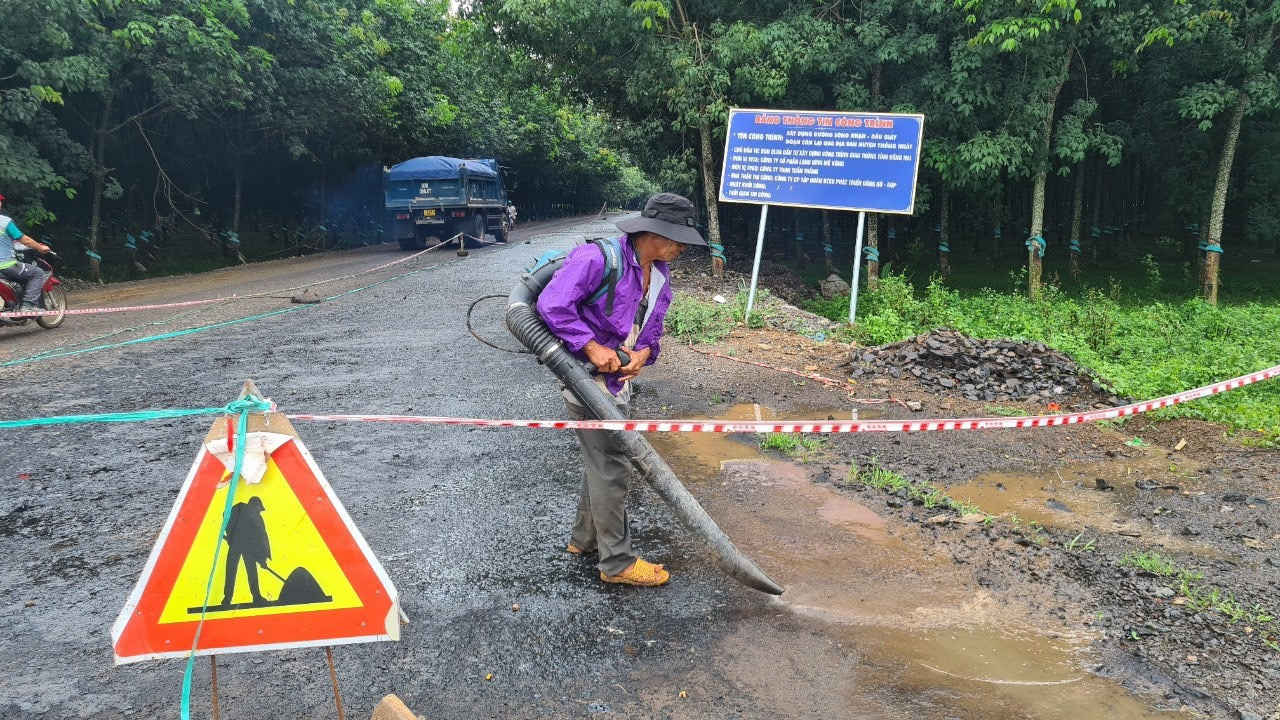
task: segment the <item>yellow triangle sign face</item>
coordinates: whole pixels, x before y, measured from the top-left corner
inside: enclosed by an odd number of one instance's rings
[[[160,624],[189,621],[200,615],[208,599],[206,618],[247,617],[361,607],[361,603],[339,563],[276,464],[272,461],[258,484],[237,483],[231,516],[235,525],[228,529],[229,540],[218,541],[229,485],[225,481],[217,488],[159,619]],[[212,565],[213,584],[209,586]]]
[[[199,655],[398,639],[400,612],[396,590],[293,429],[280,414],[270,413],[253,417],[245,445],[243,478],[232,487],[229,482],[235,436],[220,420],[207,437],[136,586],[112,631],[117,663],[188,655],[194,646]],[[227,529],[221,532],[231,491]]]

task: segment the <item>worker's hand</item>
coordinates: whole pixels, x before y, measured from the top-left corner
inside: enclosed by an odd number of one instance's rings
[[[611,373],[620,370],[621,364],[614,350],[605,347],[593,339],[584,346],[583,350],[590,362],[602,373]]]
[[[629,350],[631,361],[628,365],[621,367],[619,371],[621,375],[620,379],[625,382],[637,376],[645,365],[652,354],[651,348],[647,347],[636,350]]]

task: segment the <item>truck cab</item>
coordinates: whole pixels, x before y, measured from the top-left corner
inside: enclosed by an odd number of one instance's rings
[[[463,248],[467,241],[480,242],[489,233],[499,242],[505,242],[514,221],[515,211],[508,203],[500,167],[495,159],[463,159],[440,156],[427,156],[407,160],[384,171],[384,204],[392,234],[404,250],[419,250],[456,239]]]

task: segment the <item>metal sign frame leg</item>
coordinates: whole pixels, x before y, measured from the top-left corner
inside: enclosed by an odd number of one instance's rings
[[[860,279],[860,272],[862,261],[864,230],[866,212],[859,211],[858,219],[853,267],[849,320],[850,325],[856,324],[857,299]]]
[[[759,270],[761,261],[766,224],[769,205],[764,203],[761,207],[761,212],[757,242],[751,281],[744,318],[744,325],[750,328],[750,317],[752,310],[757,286]]]

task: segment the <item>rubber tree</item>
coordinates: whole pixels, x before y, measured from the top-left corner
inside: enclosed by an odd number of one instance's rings
[[[70,45],[69,38],[72,31],[87,21],[85,5],[54,0],[33,0],[24,2],[20,12],[7,13],[5,23],[8,39],[0,47],[0,139],[4,160],[0,165],[0,183],[9,195],[6,205],[11,210],[21,207],[23,224],[53,219],[43,202],[45,191],[56,191],[75,198],[74,184],[82,179],[89,162],[87,151],[58,124],[54,111],[65,106],[67,96],[98,87],[100,80],[93,59]]]
[[[923,7],[913,0],[887,0],[858,6],[830,2],[823,17],[835,25],[838,43],[831,51],[829,60],[813,63],[818,72],[814,82],[829,87],[835,109],[844,111],[879,112],[916,112],[922,110],[916,99],[917,84],[915,80],[939,65],[939,36],[948,21],[937,17],[937,8]],[[879,255],[882,224],[879,214],[868,213],[865,233],[867,290],[875,291],[879,285],[881,265]],[[926,117],[926,138],[932,134],[934,117]]]
[[[770,21],[720,21],[720,15],[700,7],[707,18],[691,15],[683,0],[636,0],[630,6],[644,29],[652,32],[655,42],[650,44],[628,82],[634,102],[650,95],[675,116],[672,123],[677,130],[690,130],[697,136],[699,169],[708,217],[708,242],[723,249],[719,223],[718,192],[720,176],[717,160],[730,107],[771,103],[785,96],[792,72],[802,71],[817,57],[827,53],[832,43],[831,25],[803,11],[786,13]],[[712,252],[712,275],[723,277],[724,261],[722,253]]]
[[[981,197],[994,187],[998,187],[1005,176],[1022,170],[1028,152],[1027,141],[1011,133],[1004,124],[1007,110],[1002,103],[1001,87],[1008,84],[999,63],[991,61],[991,53],[986,47],[972,45],[963,37],[951,36],[939,47],[938,62],[932,63],[906,97],[926,118],[926,131],[921,163],[925,175],[935,187],[939,222],[939,264],[944,276],[950,273],[950,243],[953,227],[951,211],[955,197]],[[999,128],[995,133],[983,129],[992,126]]]
[[[91,15],[84,24],[72,29],[71,37],[92,61],[92,74],[98,79],[90,89],[98,100],[87,117],[91,158],[90,225],[87,239],[91,277],[101,282],[99,246],[103,200],[121,197],[122,189],[108,164],[108,149],[122,131],[143,131],[142,123],[167,113],[182,112],[192,114],[244,81],[240,72],[244,62],[235,29],[247,23],[246,7],[238,0],[170,0],[156,5],[140,3],[106,3],[90,5]],[[160,176],[165,177],[164,168],[158,165]]]
[[[1218,63],[1214,78],[1190,84],[1180,92],[1177,102],[1180,117],[1196,122],[1200,132],[1211,132],[1219,121],[1223,124],[1220,150],[1208,217],[1201,247],[1203,268],[1200,280],[1202,298],[1210,304],[1218,304],[1224,223],[1234,161],[1245,117],[1263,115],[1280,109],[1280,81],[1277,77],[1276,37],[1280,19],[1280,5],[1273,2],[1189,0],[1160,7],[1159,22],[1146,33],[1140,46],[1141,50],[1160,45],[1171,47],[1181,43],[1193,43],[1204,46]]]
[[[1069,241],[1070,271],[1073,279],[1079,281],[1081,276],[1080,257],[1085,248],[1085,240],[1082,236],[1084,208],[1086,158],[1093,154],[1100,156],[1109,166],[1116,167],[1122,160],[1123,141],[1118,135],[1110,133],[1103,125],[1091,121],[1098,108],[1097,101],[1090,99],[1077,99],[1059,121],[1054,136],[1054,158],[1059,164],[1057,174],[1064,177],[1074,175],[1071,218],[1071,236]]]
[[[1036,300],[1040,295],[1043,258],[1048,244],[1043,235],[1047,180],[1050,173],[1053,135],[1060,96],[1069,79],[1073,60],[1078,54],[1077,43],[1087,42],[1088,37],[1084,30],[1085,9],[1090,11],[1089,23],[1097,22],[1094,16],[1114,12],[1114,0],[1049,0],[1043,3],[1028,3],[1017,0],[955,0],[969,13],[967,22],[979,28],[971,43],[996,49],[998,53],[1016,58],[1023,70],[1019,81],[1011,83],[1021,100],[1012,107],[1010,131],[1027,139],[1031,152],[1028,164],[1032,185],[1029,236],[1026,241],[1029,297]]]
[[[243,101],[220,112],[233,186],[232,229],[238,231],[245,175],[252,170],[252,159],[268,147],[283,147],[292,161],[341,168],[378,159],[377,147],[395,145],[402,128],[433,128],[439,125],[441,102],[431,95],[437,75],[451,76],[451,58],[440,49],[447,30],[444,14],[448,9],[440,2],[400,0],[317,0],[292,6],[269,0],[248,0],[253,32],[245,38],[265,56],[248,67],[249,89]],[[412,103],[398,102],[411,85],[416,92]]]

